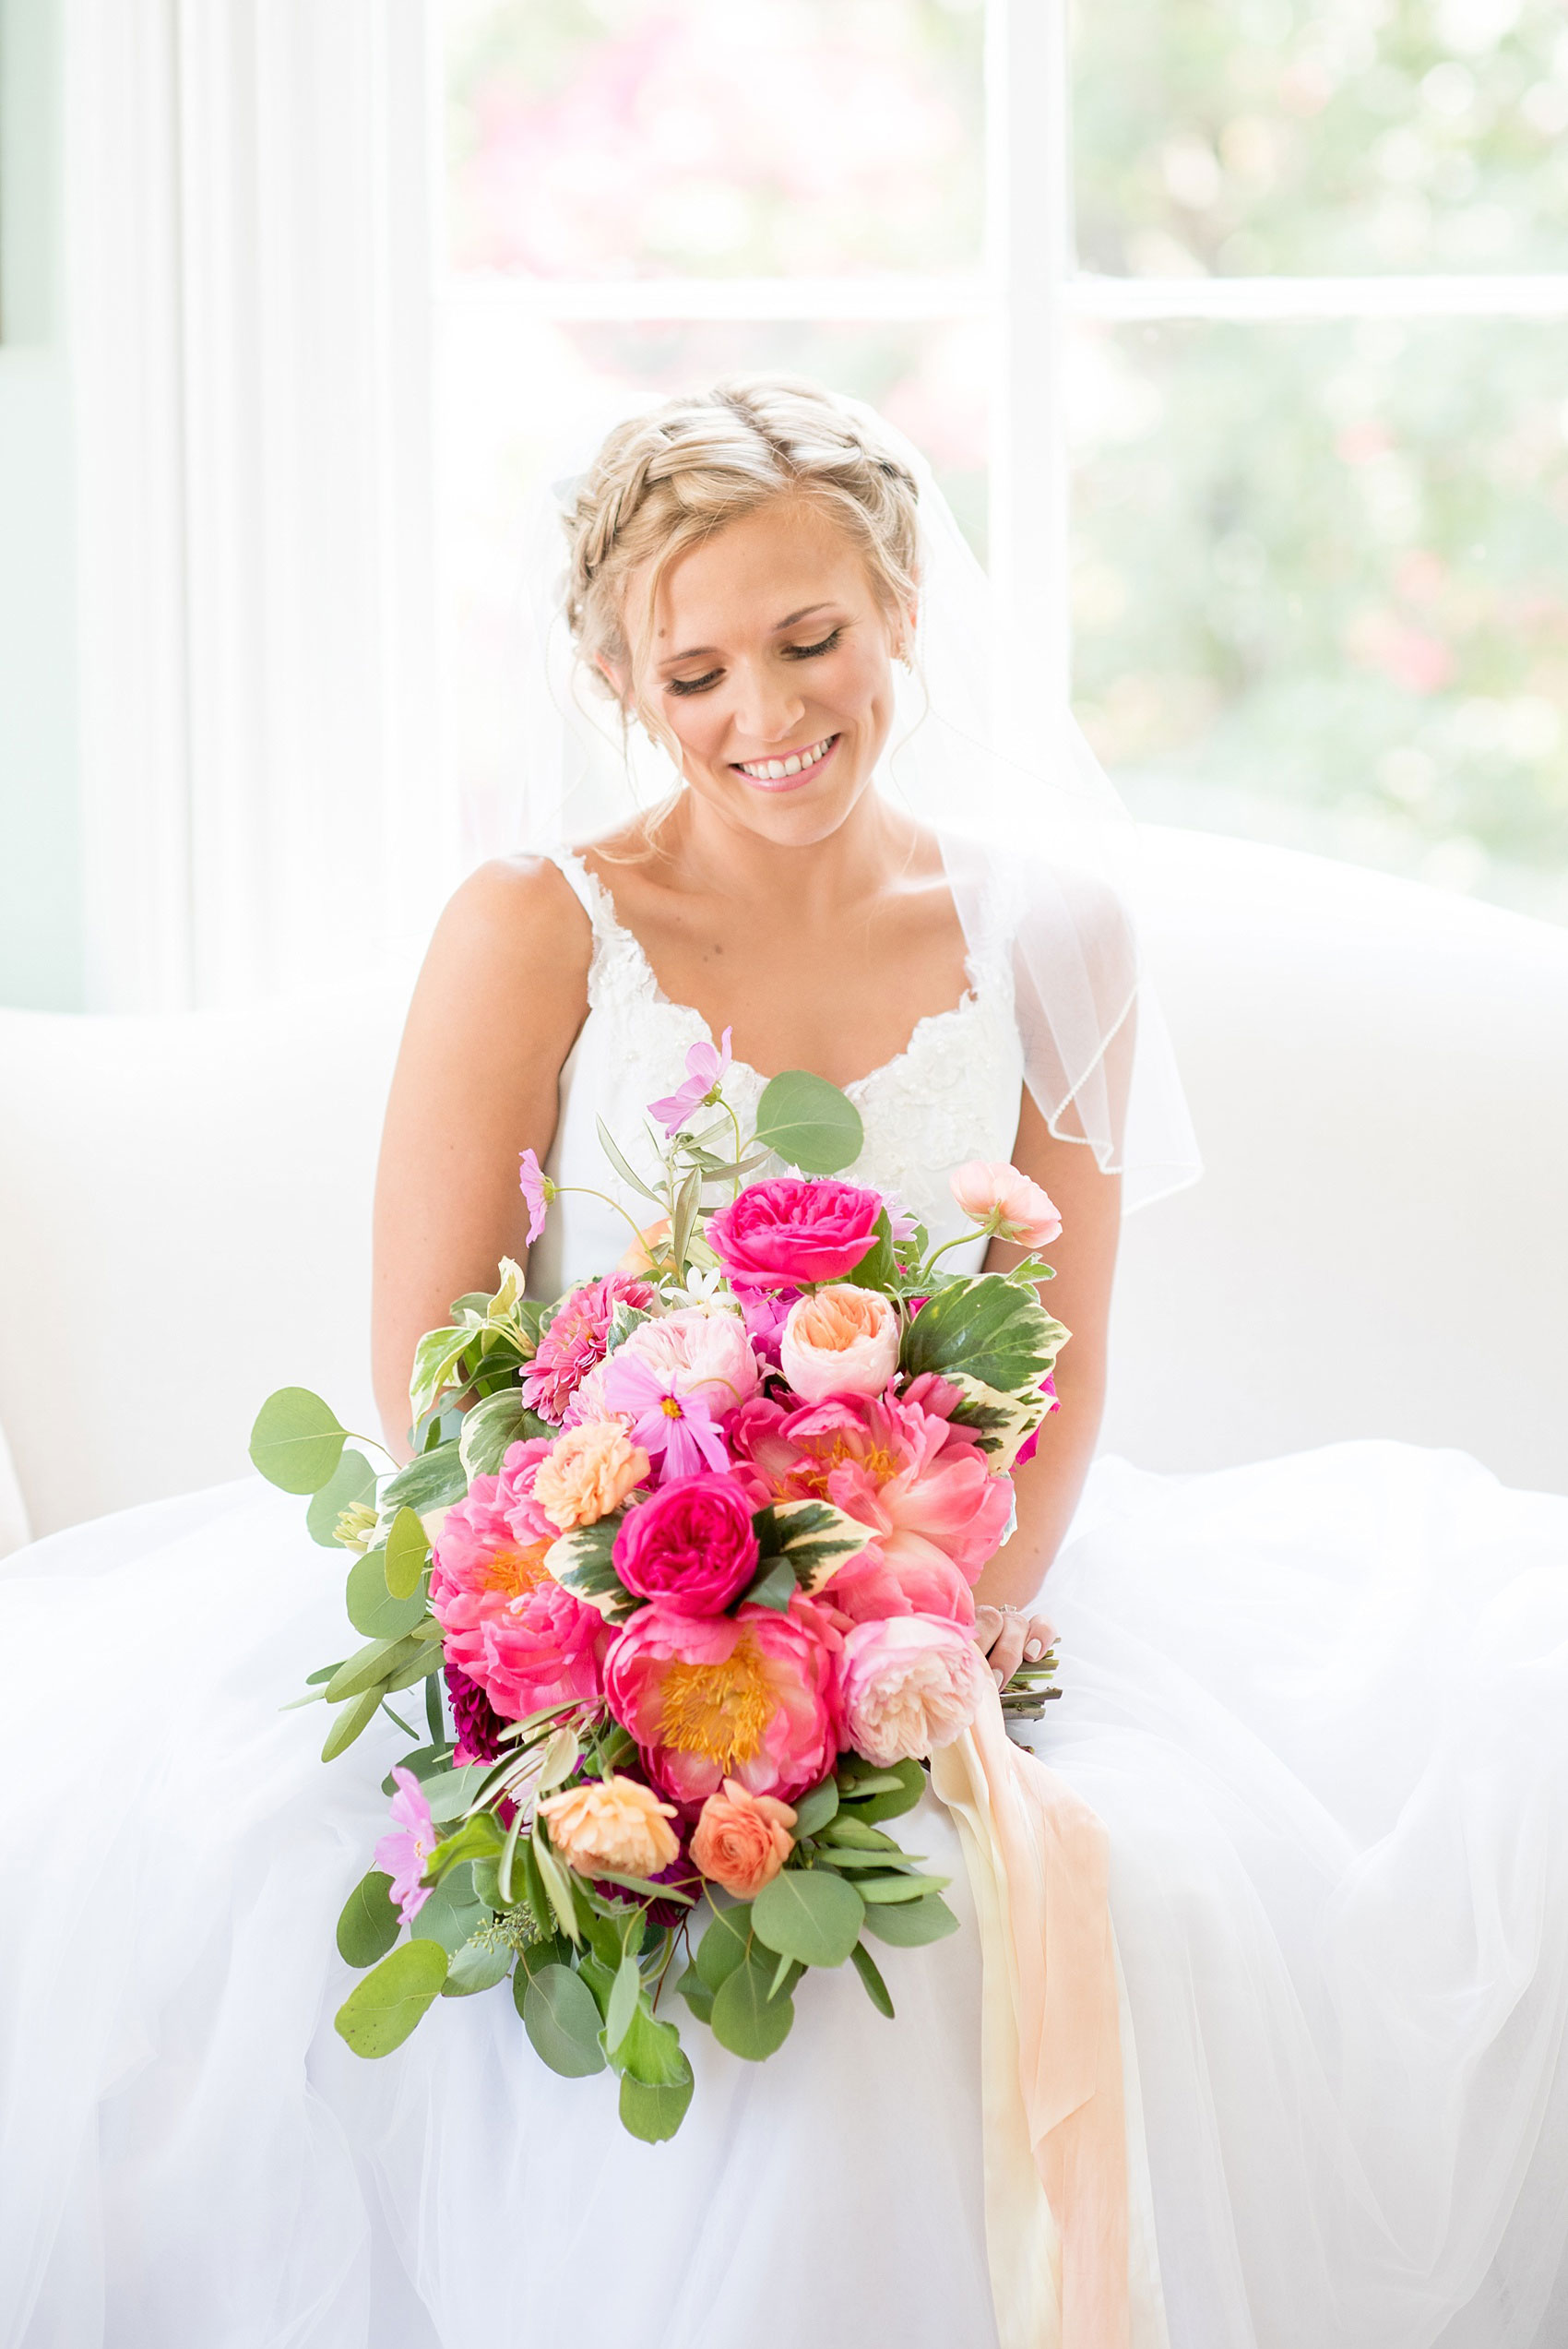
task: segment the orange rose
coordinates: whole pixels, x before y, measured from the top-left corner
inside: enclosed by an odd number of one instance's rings
[[[693,1860],[705,1876],[739,1899],[750,1900],[780,1871],[792,1849],[796,1810],[773,1796],[753,1795],[737,1780],[726,1777],[719,1791],[707,1795],[690,1845]]]
[[[624,1425],[618,1420],[588,1421],[564,1432],[538,1466],[531,1497],[561,1532],[593,1523],[612,1511],[648,1474],[650,1462],[647,1451],[630,1441]]]

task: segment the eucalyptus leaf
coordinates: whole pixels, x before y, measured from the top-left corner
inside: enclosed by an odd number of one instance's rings
[[[797,1842],[802,1842],[816,1834],[833,1819],[839,1806],[839,1793],[835,1781],[830,1777],[806,1792],[795,1804],[796,1818],[792,1832]]]
[[[571,1954],[570,1945],[560,1936],[548,1936],[536,1942],[527,1943],[517,1951],[517,1969],[514,1978],[514,2000],[520,2017],[529,1980],[550,1965],[568,1966]]]
[[[374,1869],[364,1876],[350,1893],[339,1917],[336,1932],[337,1947],[347,1964],[362,1969],[375,1964],[396,1942],[400,1927],[399,1913],[389,1899],[392,1878]]]
[[[248,1455],[261,1474],[283,1491],[300,1495],[318,1493],[328,1482],[338,1468],[347,1434],[327,1404],[312,1391],[300,1388],[285,1388],[275,1392],[263,1405],[252,1428]]]
[[[689,2060],[682,2050],[678,2076],[671,2081],[647,2084],[626,2070],[620,2082],[619,2115],[623,2126],[634,2137],[649,2143],[665,2141],[675,2134],[693,2099],[694,2079]]]
[[[388,1592],[385,1573],[386,1551],[379,1549],[368,1551],[350,1570],[346,1587],[346,1605],[351,1626],[367,1639],[383,1640],[409,1636],[426,1613],[426,1601],[421,1590],[407,1599],[396,1599]]]
[[[356,1449],[345,1449],[336,1468],[327,1483],[315,1492],[306,1510],[306,1527],[313,1540],[323,1547],[337,1548],[334,1531],[340,1514],[350,1507],[374,1500],[377,1479],[366,1458]]]
[[[789,2034],[795,2016],[792,1999],[783,1995],[772,1999],[769,1995],[773,1966],[771,1959],[766,1966],[745,1961],[728,1975],[715,1993],[710,2025],[716,2039],[733,2054],[746,2060],[760,2061],[774,2054]]]
[[[491,1914],[474,1893],[470,1863],[463,1862],[445,1875],[413,1920],[410,1929],[413,1939],[437,1941],[449,1955],[454,1955],[481,1925],[489,1921]]]
[[[380,1693],[378,1688],[373,1688],[350,1702],[338,1716],[323,1746],[321,1758],[324,1762],[331,1761],[348,1748],[370,1723],[379,1710]]]
[[[889,2020],[894,2019],[895,2008],[885,1979],[863,1943],[858,1943],[850,1953],[851,1961],[873,2004]]]
[[[493,1987],[507,1976],[513,1965],[513,1953],[509,1946],[498,1937],[493,1939],[470,1938],[452,1956],[442,1995],[445,1997],[465,1997]]]
[[[434,1941],[416,1939],[395,1950],[358,1985],[335,2017],[335,2028],[355,2054],[369,2058],[384,2057],[406,2040],[442,1989],[447,1972],[447,1953]]]
[[[488,1774],[488,1767],[483,1764],[469,1764],[433,1777],[423,1783],[423,1790],[433,1820],[440,1825],[462,1818]]]
[[[857,1787],[845,1792],[843,1800],[853,1806],[854,1815],[864,1822],[873,1823],[902,1816],[921,1803],[928,1783],[927,1773],[917,1759],[908,1759],[893,1766],[891,1771],[875,1773],[878,1780],[889,1775],[900,1783],[892,1789],[881,1787],[863,1798]]]
[[[688,1966],[675,1985],[676,1992],[685,1999],[699,2021],[710,2024],[714,1993],[703,1980],[695,1963]]]
[[[604,2069],[606,2060],[600,2044],[600,2014],[591,1992],[570,1967],[555,1963],[529,1975],[523,1999],[523,2021],[529,2038],[543,2062],[563,2077],[586,2077]]]
[[[855,1888],[869,1908],[910,1902],[939,1894],[952,1879],[929,1876],[899,1874],[882,1877],[860,1878]]]
[[[959,1919],[938,1893],[932,1892],[910,1903],[874,1906],[866,1913],[866,1929],[882,1940],[894,1946],[919,1947],[946,1937],[958,1929]]]
[[[700,1979],[708,1991],[716,1993],[725,1980],[746,1959],[751,1935],[751,1904],[741,1903],[719,1911],[714,1915],[696,1948],[695,1964]]]
[[[417,1637],[413,1640],[414,1651],[386,1683],[386,1693],[392,1694],[440,1674],[442,1658],[440,1649]]]
[[[674,2084],[688,2067],[675,2025],[654,2018],[644,1997],[633,2009],[626,2030],[620,2043],[616,2067],[648,2086]]]
[[[346,1661],[325,1687],[327,1703],[337,1704],[391,1682],[393,1675],[413,1657],[423,1652],[422,1644],[408,1635],[398,1638],[372,1640]]]
[[[642,1993],[642,1975],[636,1958],[628,1953],[623,1957],[617,1969],[605,2017],[605,2045],[608,2054],[613,2060],[629,2028]]]
[[[856,1161],[863,1147],[863,1127],[859,1112],[839,1089],[808,1071],[791,1070],[778,1074],[765,1088],[758,1103],[754,1127],[754,1143],[775,1152],[781,1160],[809,1174],[832,1175]]]
[[[864,1919],[859,1890],[841,1878],[817,1870],[787,1867],[764,1887],[753,1902],[753,1926],[757,1938],[772,1950],[805,1964],[832,1967],[842,1963],[853,1947]]]
[[[388,1593],[396,1600],[408,1600],[417,1592],[430,1552],[430,1542],[417,1511],[404,1501],[398,1508],[386,1537],[384,1572]]]
[[[900,1849],[896,1841],[849,1809],[845,1809],[826,1832],[826,1840],[865,1852],[897,1852]]]
[[[565,1937],[575,1943],[582,1938],[571,1886],[565,1869],[537,1827],[531,1841],[532,1855],[551,1910]]]

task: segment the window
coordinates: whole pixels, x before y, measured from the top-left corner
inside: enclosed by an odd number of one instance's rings
[[[1060,648],[1085,729],[1134,805],[1150,817],[1296,841],[1568,916],[1568,27],[1551,0],[446,0],[448,128],[446,492],[457,763],[480,833],[504,788],[505,676],[517,611],[517,518],[540,462],[564,424],[611,415],[630,388],[675,388],[732,366],[788,365],[874,400],[925,447],[1032,654],[1013,670],[1038,679],[1039,645]]]

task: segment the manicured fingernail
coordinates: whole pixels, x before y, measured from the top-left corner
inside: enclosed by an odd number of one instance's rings
[[[993,1678],[999,1690],[1004,1685],[1004,1675],[1000,1668],[993,1668]]]
[[[1044,1652],[1042,1643],[1038,1640],[1032,1640],[1026,1644],[1025,1651],[1026,1657],[1031,1660],[1038,1660]]]

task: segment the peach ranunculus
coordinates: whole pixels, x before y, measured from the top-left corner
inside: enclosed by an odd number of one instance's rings
[[[754,1795],[736,1779],[725,1777],[721,1790],[707,1797],[691,1844],[691,1856],[703,1875],[740,1900],[749,1901],[781,1870],[793,1846],[794,1807],[772,1796]]]
[[[952,1622],[911,1614],[857,1625],[845,1638],[838,1662],[840,1690],[846,1727],[857,1752],[884,1766],[909,1758],[926,1759],[933,1749],[950,1744],[968,1726],[992,1683],[970,1633]]]
[[[533,1499],[560,1532],[596,1522],[612,1512],[648,1474],[650,1463],[647,1451],[632,1442],[620,1420],[608,1419],[579,1424],[564,1433],[539,1465],[533,1485]]]
[[[591,1780],[541,1798],[536,1808],[546,1820],[554,1850],[578,1873],[591,1878],[607,1870],[647,1879],[671,1865],[679,1855],[679,1840],[669,1823],[677,1812],[647,1785],[621,1774],[605,1781]]]
[[[1061,1234],[1062,1220],[1046,1192],[1010,1163],[976,1161],[962,1164],[950,1177],[950,1188],[957,1206],[972,1221],[995,1232],[998,1236],[1031,1249],[1050,1245]]]
[[[889,1386],[897,1365],[900,1339],[899,1315],[890,1299],[883,1294],[846,1283],[826,1286],[796,1302],[787,1316],[780,1339],[780,1366],[790,1387],[805,1402],[819,1402],[834,1392],[878,1396]]]

